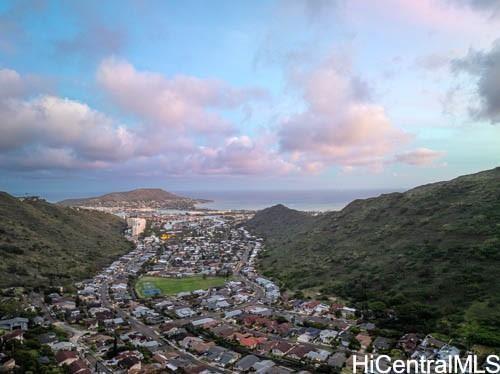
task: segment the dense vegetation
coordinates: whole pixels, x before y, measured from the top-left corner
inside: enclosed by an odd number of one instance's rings
[[[364,200],[356,200],[339,212],[331,212],[312,217],[279,205],[259,212],[246,226],[266,238],[266,248],[260,262],[261,270],[265,275],[277,280],[287,289],[307,294],[318,293],[325,297],[335,295],[349,299],[362,309],[379,318],[383,327],[395,328],[401,331],[440,332],[453,336],[465,337],[468,343],[479,343],[500,347],[500,175],[500,168],[458,178],[451,181],[426,185],[401,193],[394,193]],[[391,309],[398,318],[389,318]]]
[[[61,207],[41,200],[33,199],[22,201],[4,192],[0,192],[0,287],[13,286],[35,286],[67,284],[75,280],[92,276],[102,267],[121,254],[131,250],[131,244],[121,235],[126,226],[124,221],[113,215],[94,211]]]

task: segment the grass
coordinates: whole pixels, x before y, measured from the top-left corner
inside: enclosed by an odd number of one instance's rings
[[[190,292],[196,290],[222,286],[228,279],[224,277],[208,277],[196,276],[181,278],[170,278],[143,276],[136,282],[135,289],[139,297],[143,298],[153,296],[154,291],[148,295],[148,290],[158,289],[160,295],[174,295],[180,292]]]

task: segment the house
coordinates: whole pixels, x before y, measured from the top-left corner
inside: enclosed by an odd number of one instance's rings
[[[431,335],[427,335],[425,339],[422,341],[421,346],[427,348],[427,347],[432,348],[441,349],[446,343],[440,340],[435,338]]]
[[[343,318],[351,319],[355,316],[356,310],[355,308],[345,307],[344,306],[341,310],[341,314]]]
[[[283,340],[281,340],[271,349],[271,353],[276,356],[280,357],[285,355],[293,346],[287,342]]]
[[[213,333],[225,339],[231,339],[233,336],[235,332],[235,330],[233,327],[226,325],[221,325],[212,329]]]
[[[144,317],[153,313],[152,310],[147,307],[140,305],[133,310],[132,313],[136,318],[139,318]]]
[[[37,316],[32,319],[34,325],[37,326],[44,326],[44,327],[48,326],[48,322],[44,318],[40,316]]]
[[[234,363],[239,359],[240,355],[234,351],[226,350],[227,351],[223,352],[217,361],[218,366],[226,367]]]
[[[360,330],[363,330],[368,332],[374,330],[376,327],[376,325],[368,322],[369,323],[364,323],[360,325],[359,326]]]
[[[91,374],[90,370],[84,361],[80,359],[74,361],[70,364],[68,369],[71,374]]]
[[[341,352],[336,352],[329,358],[327,364],[335,369],[340,370],[344,365],[347,359],[345,353]]]
[[[189,336],[182,339],[182,341],[178,344],[185,349],[189,349],[194,342],[202,342],[203,340],[201,338]]]
[[[272,314],[272,311],[269,309],[264,307],[256,306],[252,306],[254,307],[250,307],[247,309],[248,313],[254,314],[255,315],[268,316]]]
[[[369,347],[372,342],[372,338],[367,334],[363,333],[359,333],[355,338],[360,344],[361,349],[364,351]]]
[[[218,346],[214,346],[210,348],[206,354],[207,359],[211,361],[217,361],[220,357],[226,350],[225,348]]]
[[[338,336],[338,332],[339,331],[326,329],[321,331],[319,337],[320,341],[324,344],[329,344]]]
[[[305,356],[306,358],[312,361],[321,362],[326,362],[331,353],[331,352],[322,349],[318,349],[308,352]]]
[[[224,318],[227,319],[231,319],[235,317],[240,316],[242,314],[242,310],[238,309],[237,310],[229,311],[225,312]]]
[[[198,342],[196,341],[192,343],[191,344],[190,350],[199,355],[205,354],[211,347],[215,345],[215,343],[211,341],[209,342],[204,342],[202,341]]]
[[[197,327],[201,326],[204,327],[216,324],[218,322],[212,318],[201,318],[203,319],[196,320],[191,322],[191,323],[193,327]]]
[[[5,334],[1,337],[4,342],[14,341],[18,341],[22,343],[23,343],[24,339],[24,331],[20,329],[16,329],[18,330],[13,330],[12,332]]]
[[[261,354],[267,355],[278,343],[278,341],[267,341],[260,344],[259,345],[257,349],[257,351]]]
[[[299,344],[295,346],[287,353],[286,357],[291,358],[297,360],[303,360],[306,355],[311,351],[313,350],[313,349],[307,346]]]
[[[105,347],[111,344],[114,340],[114,338],[110,336],[101,334],[97,334],[88,338],[88,342],[95,345],[97,349]]]
[[[460,356],[460,350],[456,347],[446,344],[439,350],[437,354],[437,358],[443,360],[448,360],[448,357],[459,356]]]
[[[392,339],[384,338],[386,337],[382,337],[378,336],[373,342],[373,348],[375,353],[380,352],[384,352],[390,350],[393,345],[393,343]]]
[[[412,354],[417,348],[419,344],[420,340],[420,339],[417,334],[413,333],[408,333],[410,334],[405,334],[398,342],[398,347],[399,347],[407,354]]]
[[[52,351],[56,352],[62,350],[67,350],[69,351],[75,348],[75,346],[73,343],[66,341],[60,341],[62,342],[50,343],[49,345],[52,350]]]
[[[55,343],[59,340],[58,339],[56,334],[52,332],[47,332],[49,333],[45,333],[38,336],[37,339],[40,343],[41,344],[48,344]]]
[[[264,360],[262,361],[257,362],[253,365],[253,369],[254,369],[256,373],[265,373],[271,369],[275,364],[273,361],[269,360]]]
[[[186,308],[181,308],[176,310],[175,313],[179,318],[187,318],[191,317],[197,313],[190,308],[188,307],[184,307]]]
[[[77,354],[73,351],[61,350],[55,354],[55,359],[59,366],[68,365],[79,359]]]
[[[20,317],[15,318],[3,320],[0,320],[0,329],[9,330],[11,330],[20,329],[24,331],[28,330],[28,327],[29,319]]]
[[[344,347],[348,347],[353,339],[354,339],[354,335],[350,332],[348,331],[344,331],[339,334],[340,340],[341,345]]]
[[[15,369],[16,365],[16,363],[15,359],[11,358],[7,360],[0,365],[0,372],[11,372]]]
[[[237,339],[241,345],[247,348],[253,349],[257,347],[257,345],[266,341],[268,339],[265,337],[253,337],[249,336],[251,337],[242,337],[238,339]]]
[[[241,359],[234,365],[234,369],[239,371],[246,372],[250,371],[255,364],[261,360],[257,357],[253,355],[247,355]]]
[[[156,352],[152,357],[152,360],[156,363],[158,363],[161,367],[162,368],[166,368],[167,364],[168,364],[169,360],[164,354]]]

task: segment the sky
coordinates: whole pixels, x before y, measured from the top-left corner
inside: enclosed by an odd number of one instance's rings
[[[171,190],[220,190],[401,189],[500,166],[500,0],[405,0],[147,1],[32,1],[0,1],[0,189],[13,193],[104,192],[142,187],[159,187]]]

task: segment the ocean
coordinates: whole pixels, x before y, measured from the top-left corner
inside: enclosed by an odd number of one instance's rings
[[[235,209],[254,210],[260,210],[278,204],[282,204],[290,208],[305,211],[321,211],[340,210],[352,201],[356,199],[374,197],[383,193],[394,192],[394,190],[380,190],[365,190],[297,190],[291,191],[287,190],[279,191],[278,190],[266,191],[261,190],[257,191],[185,191],[177,190],[172,192],[186,197],[199,198],[212,200],[214,202],[197,205],[201,208],[227,210]],[[53,193],[38,193],[37,195],[46,199],[50,202],[56,202],[64,199],[71,198],[98,196],[109,192],[103,191],[98,192],[91,192],[81,193],[75,192]]]
[[[213,202],[199,205],[200,208],[228,210],[233,209],[260,210],[278,204],[282,204],[293,209],[305,211],[321,211],[340,210],[352,201],[356,199],[374,197],[383,193],[394,192],[386,190],[306,190],[302,191],[176,191],[176,193],[195,198],[201,198],[213,200]]]

